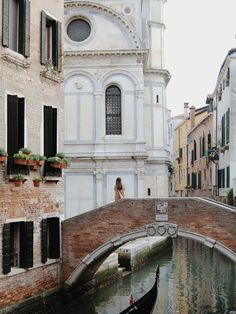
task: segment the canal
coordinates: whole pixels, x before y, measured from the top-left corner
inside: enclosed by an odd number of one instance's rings
[[[140,270],[122,278],[118,281],[110,286],[99,290],[94,296],[83,303],[79,303],[74,302],[58,313],[62,314],[66,313],[75,314],[117,314],[129,305],[130,293],[137,299],[147,292],[154,282],[156,265],[160,264],[160,277],[158,295],[153,313],[167,314],[178,313],[182,314],[203,313],[231,313],[231,311],[236,311],[236,265],[216,251],[194,241],[180,238],[174,240],[172,248],[168,249],[163,255],[153,258],[151,262]]]

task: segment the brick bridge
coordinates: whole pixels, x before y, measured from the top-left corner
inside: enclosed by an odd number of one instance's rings
[[[149,225],[155,225],[155,205],[157,201],[168,201],[169,223],[178,224],[178,236],[192,238],[218,250],[231,259],[236,262],[236,209],[229,206],[206,199],[196,198],[185,198],[151,199],[127,199],[121,200],[64,221],[62,225],[63,253],[62,268],[65,287],[81,287],[85,283],[91,280],[94,274],[100,265],[109,254],[128,241],[149,235],[148,232],[153,235],[153,228]]]

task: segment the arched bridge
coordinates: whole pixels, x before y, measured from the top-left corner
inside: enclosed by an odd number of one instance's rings
[[[236,262],[236,209],[232,207],[207,199],[197,198],[181,198],[149,199],[124,199],[110,204],[64,221],[62,225],[63,258],[62,263],[63,279],[67,286],[77,286],[89,281],[105,258],[113,251],[128,241],[150,235],[154,235],[156,231],[162,234],[165,232],[171,236],[177,231],[177,236],[192,238],[218,250]],[[174,225],[165,228],[156,225],[155,216],[156,204],[161,201],[168,202],[169,222]]]

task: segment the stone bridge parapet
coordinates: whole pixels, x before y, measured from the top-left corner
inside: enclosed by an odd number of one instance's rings
[[[155,199],[148,198],[146,199],[125,199],[115,202],[64,221],[62,225],[62,240],[63,246],[62,250],[63,256],[62,262],[63,280],[70,285],[74,285],[80,278],[85,269],[88,276],[89,273],[91,279],[96,270],[102,262],[110,253],[123,244],[133,239],[150,235],[153,235],[154,230],[161,232],[170,232],[169,236],[174,236],[177,229],[177,235],[188,237],[204,243],[210,247],[214,247],[227,255],[232,259],[236,261],[236,209],[207,199],[197,198],[177,198]],[[167,228],[160,226],[156,226],[155,215],[156,204],[159,200],[168,202],[168,213],[169,218],[168,223],[172,224]]]

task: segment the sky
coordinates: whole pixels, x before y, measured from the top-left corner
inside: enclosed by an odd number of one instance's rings
[[[172,77],[167,87],[167,108],[172,110],[172,115],[183,113],[184,101],[198,108],[204,106],[207,95],[213,93],[216,83],[220,68],[229,50],[236,47],[236,0],[167,0],[164,11],[166,29],[164,33],[165,68],[169,71]]]

